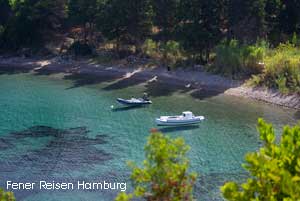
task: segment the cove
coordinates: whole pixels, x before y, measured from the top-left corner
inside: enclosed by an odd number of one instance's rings
[[[38,183],[40,181],[50,181],[72,183],[83,181],[90,183],[101,181],[130,183],[129,176],[129,169],[125,163],[129,160],[139,162],[143,161],[144,155],[143,148],[149,134],[150,129],[156,127],[154,119],[162,115],[179,114],[183,111],[190,110],[196,114],[205,116],[207,120],[198,126],[193,126],[182,128],[158,128],[164,133],[174,137],[182,136],[191,147],[188,157],[191,163],[191,170],[196,171],[199,175],[195,193],[197,200],[209,201],[214,200],[222,200],[219,188],[226,180],[241,180],[245,177],[246,173],[241,166],[245,153],[256,150],[261,146],[256,129],[257,118],[261,117],[274,124],[278,135],[283,125],[288,124],[292,125],[296,123],[298,118],[296,111],[278,107],[254,101],[204,91],[199,94],[188,94],[182,89],[178,89],[165,85],[149,85],[141,83],[111,83],[110,79],[100,83],[84,82],[79,78],[73,79],[61,79],[54,76],[42,76],[20,73],[22,74],[0,75],[0,187],[5,189],[7,181]],[[85,200],[90,201],[101,201],[112,200],[119,191],[83,191],[79,190],[52,192],[35,189],[31,191],[15,191],[17,200],[26,201],[52,200],[67,201]],[[149,93],[154,104],[148,107],[131,109],[118,107],[115,99],[120,97],[138,96],[144,92]],[[112,111],[111,105],[116,106]]]

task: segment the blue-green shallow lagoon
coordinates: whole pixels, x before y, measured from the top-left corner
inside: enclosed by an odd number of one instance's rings
[[[191,161],[191,170],[195,171],[200,174],[195,193],[197,200],[211,201],[216,200],[222,200],[218,187],[228,180],[241,180],[245,175],[245,171],[240,167],[245,153],[257,150],[260,144],[256,128],[257,117],[262,117],[275,125],[278,135],[283,125],[296,123],[296,111],[281,108],[240,98],[222,95],[208,96],[204,93],[196,99],[180,90],[169,90],[167,86],[151,89],[153,103],[150,107],[130,109],[118,109],[115,99],[119,97],[139,96],[144,91],[149,91],[149,87],[137,83],[124,86],[107,82],[95,85],[78,85],[72,80],[61,79],[57,76],[40,76],[29,74],[14,74],[12,75],[0,75],[0,187],[5,188],[7,179],[18,182],[37,182],[41,180],[63,182],[75,182],[82,180],[93,182],[106,180],[112,182],[129,182],[129,170],[126,165],[126,161],[130,160],[141,162],[144,157],[143,148],[149,134],[149,130],[155,126],[154,119],[162,115],[178,114],[188,109],[199,115],[203,115],[207,118],[199,127],[171,128],[160,128],[164,132],[174,137],[182,136],[191,147],[188,157]],[[113,200],[118,191],[42,191],[37,189],[32,191],[14,191],[18,201],[100,201]],[[116,106],[114,110],[110,109],[112,105]]]

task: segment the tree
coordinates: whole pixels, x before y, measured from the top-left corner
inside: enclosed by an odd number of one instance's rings
[[[4,46],[11,49],[15,49],[26,46],[32,46],[39,43],[43,40],[45,36],[53,36],[52,31],[58,31],[62,24],[62,20],[64,19],[65,15],[65,0],[14,0],[16,1],[11,1],[11,3],[13,14],[10,18],[4,33],[3,34],[3,41],[5,42]]]
[[[152,6],[150,0],[110,0],[104,7],[103,15],[99,16],[98,23],[98,27],[109,40],[116,40],[118,51],[121,44],[134,44],[139,49],[142,44],[147,37],[151,34],[152,22],[153,13]]]
[[[13,193],[11,192],[6,192],[1,189],[0,190],[0,200],[3,201],[15,201],[16,200]]]
[[[129,164],[132,170],[131,178],[135,188],[134,193],[128,194],[122,193],[115,199],[118,201],[126,201],[130,200],[134,197],[141,197],[150,201],[170,200],[175,201],[187,200],[192,200],[192,193],[196,178],[196,174],[188,172],[189,162],[185,156],[189,148],[182,138],[173,139],[160,133],[153,131],[148,140],[148,142],[145,147],[145,151],[146,159],[143,163],[142,169],[131,162]]]
[[[234,182],[226,183],[221,189],[224,196],[227,200],[237,201],[252,200],[288,201],[293,201],[300,200],[300,127],[296,126],[293,128],[285,127],[282,134],[280,142],[276,144],[276,136],[272,125],[266,123],[261,119],[258,120],[258,129],[260,136],[265,145],[256,153],[251,153],[246,155],[246,163],[244,166],[249,172],[251,176],[246,182],[240,185]]]
[[[9,1],[7,0],[0,0],[0,46],[1,44],[2,34],[3,34],[6,28],[9,18],[11,14],[11,8],[9,4]]]
[[[253,0],[249,1],[239,0],[229,0],[228,7],[228,30],[229,28],[228,34],[229,38],[233,39],[237,39],[243,41],[247,43],[251,43],[255,42],[259,38],[266,38],[266,22],[265,20],[266,14],[265,10],[266,6],[266,0]]]
[[[279,43],[281,31],[280,33],[280,22],[279,18],[281,10],[282,4],[281,0],[266,0],[266,6],[265,10],[266,12],[266,16],[265,21],[266,19],[267,32],[267,36],[271,43]]]
[[[299,34],[300,32],[300,15],[299,11],[300,7],[300,2],[297,0],[284,0],[286,1],[282,1],[282,4],[280,16],[280,23],[281,31],[286,34],[291,35],[295,32]]]
[[[181,39],[183,41],[185,49],[195,56],[198,61],[199,59],[201,63],[208,63],[209,54],[212,49],[222,37],[222,29],[225,18],[224,14],[225,2],[224,0],[212,0],[208,1],[188,0],[182,0],[180,6],[181,10],[180,15],[180,22],[179,27]]]
[[[82,0],[69,0],[68,3],[68,15],[71,25],[79,25],[83,30],[84,34],[83,39],[84,37],[84,43],[88,43],[88,36],[92,37],[96,23],[97,16],[102,14],[101,11],[102,6],[104,5],[106,1],[104,0],[88,0],[90,1]]]
[[[4,26],[8,21],[9,18],[11,14],[11,8],[8,0],[0,0],[0,26]]]
[[[154,11],[154,23],[159,29],[159,35],[163,42],[166,42],[173,39],[175,34],[175,30],[178,22],[178,14],[179,4],[180,0],[153,0]]]

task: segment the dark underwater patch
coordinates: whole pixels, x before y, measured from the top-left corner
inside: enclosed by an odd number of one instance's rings
[[[112,154],[108,153],[95,145],[102,145],[107,143],[107,135],[98,135],[94,138],[89,138],[88,135],[89,131],[86,127],[82,127],[66,129],[58,129],[46,126],[35,126],[25,130],[16,132],[12,132],[4,137],[0,138],[0,151],[6,150],[9,154],[0,158],[0,170],[14,171],[30,168],[34,172],[40,172],[44,174],[74,170],[80,170],[84,166],[91,169],[93,165],[102,164],[106,161],[112,159]],[[42,138],[47,138],[45,143],[41,146],[36,148],[30,148],[31,143],[39,143],[34,141]],[[19,152],[19,148],[26,147],[26,151]]]

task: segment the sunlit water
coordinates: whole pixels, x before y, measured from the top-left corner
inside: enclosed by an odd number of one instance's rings
[[[162,115],[168,115],[179,114],[183,111],[190,110],[199,115],[204,115],[207,119],[197,127],[173,128],[160,128],[163,132],[173,137],[182,136],[191,149],[188,155],[191,162],[191,170],[199,174],[195,195],[198,200],[222,200],[219,188],[225,181],[243,179],[246,174],[241,166],[245,153],[257,150],[260,144],[256,128],[257,117],[262,117],[275,125],[278,135],[282,126],[286,124],[293,124],[297,121],[295,116],[296,111],[281,108],[249,100],[222,95],[208,96],[204,94],[196,99],[188,95],[175,90],[170,90],[165,86],[160,86],[161,90],[133,84],[125,86],[103,82],[97,85],[74,85],[74,80],[59,79],[54,77],[25,74],[15,74],[13,75],[0,75],[0,186],[5,189],[7,180],[19,182],[37,182],[41,180],[63,182],[75,182],[83,180],[93,182],[104,181],[129,183],[129,170],[125,162],[130,160],[141,162],[144,158],[143,148],[151,128],[156,127],[154,119]],[[83,191],[79,190],[67,191],[49,191],[36,189],[25,191],[14,191],[18,201],[80,201],[91,201],[112,200],[119,191]],[[144,90],[153,95],[153,104],[149,107],[130,109],[119,109],[115,99],[119,97],[128,97],[141,95]],[[115,109],[110,109],[113,104]]]

